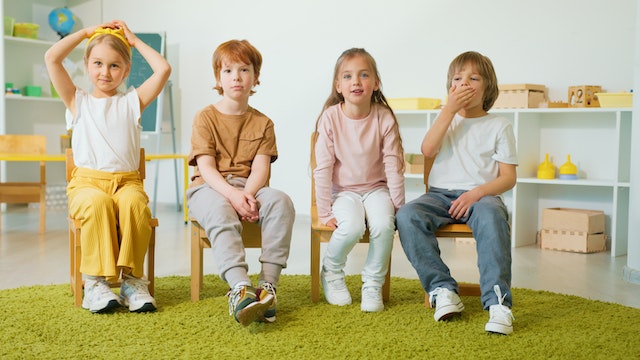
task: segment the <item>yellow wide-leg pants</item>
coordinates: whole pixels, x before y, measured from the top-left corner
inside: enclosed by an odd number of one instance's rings
[[[148,206],[148,197],[144,190],[144,185],[137,171],[114,173],[99,171],[83,168],[75,168],[68,186],[67,191],[70,216],[81,220],[81,261],[80,272],[86,275],[103,276],[111,280],[118,278],[121,271],[139,278],[143,276],[144,261],[151,234],[150,218],[151,212]]]

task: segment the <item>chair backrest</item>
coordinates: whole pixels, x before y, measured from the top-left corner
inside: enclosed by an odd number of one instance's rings
[[[315,185],[315,181],[314,177],[313,172],[316,166],[315,150],[315,146],[317,139],[318,133],[314,131],[311,135],[310,142],[311,146],[310,147],[310,159],[311,181],[311,206],[313,210],[316,206]]]
[[[66,148],[66,181],[69,182],[72,177],[72,173],[75,168],[75,165],[73,157],[73,150],[70,148]],[[140,157],[138,170],[140,175],[141,180],[144,180],[146,175],[145,170],[146,172],[145,164],[146,161],[145,156],[145,152],[144,148],[140,148]]]
[[[46,136],[42,135],[15,135],[7,134],[5,135],[0,135],[0,153],[21,154],[27,154],[31,155],[36,154],[46,154]]]
[[[429,186],[428,185],[428,181],[429,175],[435,159],[435,157],[428,157],[430,158],[424,157],[424,162],[423,181],[425,185],[425,191],[428,191]]]

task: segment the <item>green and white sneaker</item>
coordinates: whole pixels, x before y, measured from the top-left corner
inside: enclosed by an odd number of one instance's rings
[[[264,322],[271,323],[275,322],[276,318],[276,308],[277,304],[276,289],[271,283],[267,282],[260,282],[259,288],[257,289],[257,293],[258,299],[263,299],[269,295],[273,295],[273,302],[271,306],[266,310],[262,319],[258,319],[258,321],[262,321]]]
[[[244,326],[247,326],[253,322],[262,318],[263,318],[265,313],[274,302],[274,295],[268,294],[259,298],[256,289],[252,286],[240,284],[236,286],[228,292],[229,314],[233,316],[235,320]]]

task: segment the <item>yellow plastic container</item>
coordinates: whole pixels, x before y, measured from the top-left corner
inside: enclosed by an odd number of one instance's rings
[[[577,166],[571,162],[571,159],[569,154],[567,157],[567,162],[560,167],[559,172],[559,179],[569,180],[573,180],[577,179],[577,172],[578,174]]]
[[[38,39],[39,26],[38,24],[30,23],[14,23],[13,36],[17,37],[33,39]]]
[[[397,110],[422,110],[437,109],[440,107],[441,101],[440,99],[430,98],[392,98],[387,100],[392,109]]]
[[[549,156],[550,155],[546,154],[545,159],[545,161],[541,163],[538,167],[537,177],[540,179],[554,179],[555,177],[555,166],[549,160]]]
[[[632,107],[633,99],[633,93],[620,92],[618,93],[595,93],[595,94],[599,100],[600,107],[607,108],[617,108]]]

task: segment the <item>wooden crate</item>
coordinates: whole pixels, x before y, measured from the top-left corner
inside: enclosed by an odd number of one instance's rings
[[[532,84],[508,84],[506,85],[499,85],[499,95],[493,107],[497,109],[502,108],[537,108],[541,106],[540,104],[547,102],[547,90],[544,85]]]
[[[587,85],[582,85],[580,86],[570,86],[568,90],[568,102],[570,107],[601,107],[598,98],[595,94],[602,92],[601,86]]]

